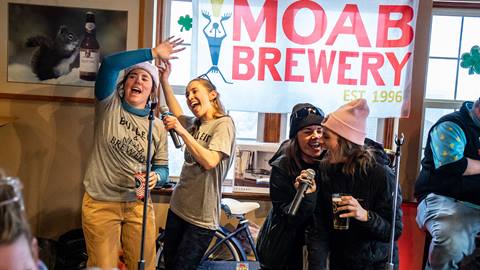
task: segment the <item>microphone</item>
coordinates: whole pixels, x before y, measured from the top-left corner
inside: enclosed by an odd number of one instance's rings
[[[295,196],[293,201],[288,210],[287,214],[291,216],[295,216],[298,209],[306,191],[309,186],[310,185],[306,182],[302,182],[300,187],[298,189]],[[306,170],[307,174],[307,179],[311,181],[314,181],[315,174],[314,170],[310,168]]]
[[[149,98],[149,99],[148,103],[149,101],[150,108],[151,110],[155,109],[158,103],[158,100],[155,94],[153,93],[152,93]]]
[[[175,148],[181,148],[182,144],[181,145],[180,139],[178,135],[174,129],[170,129],[169,132],[170,135],[175,146]],[[165,115],[173,115],[169,110],[167,106],[161,106],[160,109],[162,116],[162,120]]]

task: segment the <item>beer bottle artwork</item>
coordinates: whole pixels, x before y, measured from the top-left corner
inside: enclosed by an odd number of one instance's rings
[[[80,73],[80,79],[90,81],[95,81],[97,72],[98,70],[100,54],[100,47],[98,42],[96,39],[96,35],[95,14],[92,12],[86,12],[85,34],[80,46],[80,65],[79,69]]]

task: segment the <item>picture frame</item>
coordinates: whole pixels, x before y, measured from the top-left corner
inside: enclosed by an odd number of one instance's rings
[[[272,168],[269,164],[269,161],[278,150],[279,144],[277,143],[253,142],[241,143],[236,145],[234,165],[233,192],[255,193],[264,194],[269,194],[270,176]]]
[[[111,16],[121,15],[123,20],[126,16],[126,21],[121,29],[127,32],[121,35],[125,43],[124,47],[110,46],[109,54],[117,51],[136,49],[139,43],[140,8],[142,0],[119,0],[115,1],[101,0],[70,0],[66,1],[44,0],[8,0],[0,2],[0,56],[0,98],[28,99],[70,101],[86,103],[93,103],[93,82],[77,82],[81,80],[66,81],[55,78],[41,81],[33,70],[33,54],[16,55],[21,44],[16,47],[13,41],[9,39],[9,31],[15,30],[15,35],[20,35],[15,26],[9,25],[9,21],[22,22],[32,20],[30,17],[13,20],[9,16],[9,9],[18,8],[21,12],[14,15],[22,14],[24,9],[18,7],[24,7],[32,9],[38,13],[38,25],[45,24],[45,20],[56,20],[55,16],[45,17],[42,11],[42,7],[52,10],[56,9],[60,16],[67,16],[76,12],[97,11],[102,12]],[[80,26],[84,29],[85,21],[84,17],[75,21],[76,30]],[[23,63],[23,69],[16,69],[19,65],[13,66],[14,59],[20,59]],[[30,57],[30,77],[22,78],[29,71],[25,71],[28,64],[26,57]],[[23,40],[28,40],[28,35],[35,36],[35,32],[22,35]],[[84,33],[78,33],[77,38],[79,44],[83,38]],[[72,67],[69,76],[74,72],[79,73],[77,64],[77,70]],[[50,38],[57,40],[60,30],[59,28],[56,36]],[[114,40],[106,45],[120,43]],[[41,27],[33,25],[31,28],[41,29]],[[49,21],[47,25],[56,25]],[[41,32],[38,36],[47,36]],[[17,72],[20,76],[11,76]],[[35,24],[30,21],[30,25]],[[36,16],[34,12],[32,17]],[[35,78],[30,80],[27,78]],[[76,61],[78,62],[78,55]]]

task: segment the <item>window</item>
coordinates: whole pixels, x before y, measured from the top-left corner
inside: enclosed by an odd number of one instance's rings
[[[251,140],[256,140],[257,138],[258,117],[258,113],[251,112],[233,111],[229,111],[228,113],[233,119],[236,127],[237,137],[238,139]]]
[[[186,49],[178,54],[179,59],[172,60],[172,71],[169,80],[175,92],[177,99],[182,106],[183,111],[188,115],[192,115],[186,104],[186,99],[184,95],[185,87],[193,76],[191,68],[191,52],[192,30],[178,21],[181,20],[187,21],[193,18],[192,2],[188,0],[174,0],[172,1],[164,1],[164,23],[166,30],[165,37],[173,36],[182,38]],[[257,140],[259,116],[257,112],[228,111],[228,113],[233,119],[235,123],[237,135],[237,139],[248,140]],[[181,168],[184,159],[182,150],[174,148],[172,140],[169,143],[169,161],[170,175],[175,176],[180,176]],[[230,171],[229,176],[233,173]]]
[[[192,0],[171,0],[169,1],[164,1],[163,13],[164,37],[173,36],[183,38],[186,49],[179,54],[179,59],[172,60],[172,72],[170,76],[170,82],[178,100],[182,104],[184,112],[190,112],[186,105],[184,94],[185,86],[194,75],[192,71],[190,63],[195,61],[191,53],[192,32],[192,28],[186,26],[193,17]],[[228,111],[228,113],[233,119],[235,123],[237,131],[237,139],[251,141],[260,140],[257,138],[263,138],[263,119],[262,114],[255,112]],[[169,158],[170,176],[179,176],[183,162],[183,153],[180,149],[175,149],[171,141],[169,144]],[[368,118],[367,125],[368,137],[374,139],[380,140],[382,138],[377,135],[377,130],[379,119],[373,118]],[[289,115],[283,114],[281,118],[281,131],[280,140],[288,138],[289,124]]]
[[[480,38],[478,35],[478,29],[480,26],[480,10],[469,9],[469,10],[437,8],[433,11],[429,58],[427,76],[426,91],[424,104],[425,110],[423,126],[422,149],[424,149],[430,128],[440,117],[453,111],[459,109],[464,100],[474,100],[478,98],[478,86],[480,82],[480,75],[476,74],[469,75],[468,69],[462,68],[460,65],[462,54],[470,52],[471,48],[475,45],[480,45]]]

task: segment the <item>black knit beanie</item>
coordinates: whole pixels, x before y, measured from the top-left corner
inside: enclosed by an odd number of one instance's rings
[[[290,139],[294,138],[297,132],[303,128],[312,125],[320,125],[324,118],[324,112],[320,109],[311,104],[307,103],[299,103],[294,106],[290,118],[290,128],[289,137]]]

